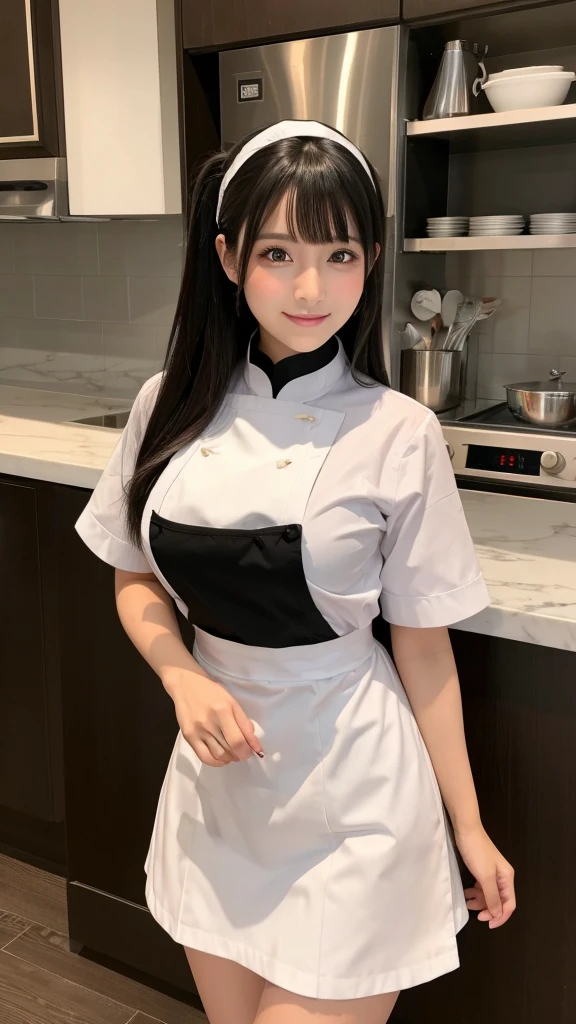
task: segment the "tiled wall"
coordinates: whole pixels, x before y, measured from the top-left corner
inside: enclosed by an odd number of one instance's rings
[[[156,221],[0,223],[0,383],[83,394],[132,398],[142,383],[161,367],[178,294],[182,260],[182,217],[165,217]]]
[[[495,296],[502,299],[503,305],[491,319],[479,325],[476,338],[477,360],[471,360],[470,369],[477,379],[468,381],[467,396],[475,393],[478,398],[504,401],[506,397],[502,384],[546,378],[552,367],[566,370],[566,380],[576,381],[576,249],[553,250],[468,252],[448,254],[446,262],[446,288],[457,288],[475,296]]]

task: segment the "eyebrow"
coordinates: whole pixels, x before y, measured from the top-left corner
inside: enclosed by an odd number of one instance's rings
[[[296,241],[292,235],[285,233],[264,232],[264,233],[258,235],[256,241],[268,239],[287,241],[295,242]],[[349,240],[360,245],[361,241],[357,237],[350,235]],[[343,238],[338,241],[345,241]]]

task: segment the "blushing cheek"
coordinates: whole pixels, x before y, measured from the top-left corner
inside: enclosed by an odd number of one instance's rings
[[[246,298],[250,306],[259,307],[261,303],[270,304],[278,302],[286,296],[287,282],[282,279],[283,275],[271,273],[262,268],[256,267],[249,275],[246,280],[245,289]]]
[[[361,298],[364,287],[364,277],[363,272],[355,269],[354,272],[346,272],[338,274],[331,282],[330,293],[331,304],[333,309],[337,309],[341,311],[345,314],[351,315]]]

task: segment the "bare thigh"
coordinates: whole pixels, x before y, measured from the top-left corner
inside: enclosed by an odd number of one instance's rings
[[[293,994],[266,982],[254,1024],[332,1024],[386,1024],[399,994],[398,992],[350,1000],[322,1000],[307,998]]]
[[[265,983],[263,978],[233,961],[187,947],[183,947],[210,1024],[254,1024],[255,1019]]]

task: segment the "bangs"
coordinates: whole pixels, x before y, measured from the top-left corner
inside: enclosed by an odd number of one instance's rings
[[[299,236],[306,244],[324,244],[349,241],[349,218],[357,230],[356,218],[347,205],[347,197],[343,193],[327,187],[318,175],[315,180],[307,180],[292,188],[286,194],[286,218],[288,231],[295,242]],[[263,223],[273,214],[274,208],[266,212]]]
[[[372,183],[353,156],[329,143],[319,147],[317,139],[302,147],[302,139],[288,141],[283,153],[270,160],[271,153],[259,175],[252,174],[250,190],[243,191],[243,236],[239,262],[240,282],[244,280],[250,254],[263,226],[286,197],[287,231],[295,242],[299,239],[308,244],[327,244],[335,242],[349,243],[349,227],[357,234],[369,267],[381,220],[377,195]]]

